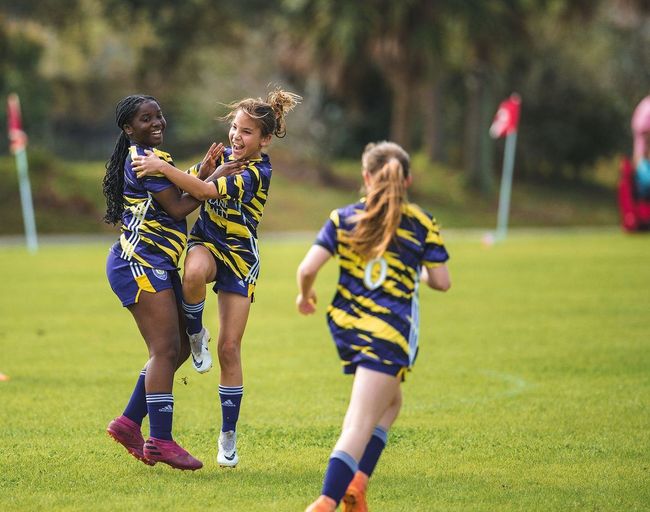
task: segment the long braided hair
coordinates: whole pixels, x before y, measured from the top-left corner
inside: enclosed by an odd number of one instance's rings
[[[106,171],[103,181],[103,193],[106,199],[107,209],[103,220],[107,223],[114,225],[121,221],[124,205],[123,195],[124,179],[124,166],[128,153],[130,142],[124,130],[124,126],[132,121],[142,103],[150,101],[158,102],[154,97],[146,95],[131,95],[120,100],[116,107],[116,123],[121,131],[112,154],[105,165]]]
[[[392,142],[385,141],[377,143],[371,143],[367,145],[362,156],[362,168],[370,174],[370,183],[368,187],[364,210],[351,218],[356,224],[353,229],[350,242],[353,250],[367,260],[381,256],[386,250],[395,235],[402,218],[402,206],[407,201],[406,186],[405,180],[410,176],[410,159],[408,154],[401,146]]]

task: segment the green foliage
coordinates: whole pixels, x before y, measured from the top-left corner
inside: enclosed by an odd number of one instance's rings
[[[513,233],[505,244],[483,248],[475,237],[452,231],[444,233],[451,255],[452,289],[446,295],[421,290],[420,357],[403,385],[404,405],[370,485],[370,509],[384,511],[526,511],[644,510],[650,500],[647,455],[650,445],[646,431],[650,408],[650,348],[647,333],[647,289],[650,267],[640,264],[647,257],[647,239],[608,230],[590,231],[561,230]],[[327,264],[317,282],[320,309],[314,317],[299,317],[295,311],[295,269],[312,238],[285,241],[261,238],[262,274],[243,344],[246,390],[239,427],[241,463],[235,470],[221,470],[216,463],[218,370],[198,376],[187,363],[179,370],[175,383],[175,437],[206,465],[196,473],[174,471],[165,466],[146,467],[103,433],[108,422],[123,409],[147,354],[131,316],[120,305],[107,284],[103,269],[109,241],[90,245],[45,245],[32,257],[20,247],[0,247],[0,267],[6,269],[0,301],[0,371],[12,378],[0,384],[0,445],[0,509],[10,512],[33,510],[73,511],[158,510],[301,511],[319,493],[326,462],[337,436],[349,396],[350,378],[343,376],[322,315],[334,289],[336,266]],[[209,292],[205,319],[212,332],[218,332],[215,295]]]
[[[6,120],[6,99],[9,93],[18,93],[22,100],[22,107],[23,126],[31,126],[35,128],[29,133],[37,139],[47,133],[50,108],[49,102],[51,91],[48,83],[37,79],[40,61],[45,50],[45,39],[34,24],[28,24],[23,28],[7,23],[0,10],[0,116]],[[3,144],[2,148],[6,151],[9,146]]]
[[[0,8],[0,95],[15,90],[22,99],[26,129],[33,143],[76,160],[105,158],[116,135],[112,108],[121,97],[138,91],[158,97],[170,119],[170,148],[179,156],[193,155],[224,130],[212,124],[220,103],[248,96],[263,96],[270,83],[278,83],[303,95],[306,101],[291,117],[298,129],[290,134],[298,161],[307,157],[324,178],[331,158],[356,155],[370,139],[391,138],[414,150],[425,150],[437,160],[445,159],[466,172],[466,182],[490,193],[494,183],[492,171],[501,165],[486,132],[498,102],[516,89],[523,96],[522,166],[530,177],[586,177],[595,160],[629,150],[627,135],[629,116],[637,102],[648,93],[648,59],[647,2],[539,0],[471,1],[336,2],[331,0],[237,1],[64,0],[1,2]],[[430,101],[438,90],[437,105]]]
[[[97,162],[90,163],[86,162],[64,163],[49,152],[32,148],[28,153],[29,178],[31,186],[37,231],[41,234],[46,233],[97,233],[109,230],[101,222],[105,205],[101,190],[101,182],[104,172],[103,166]],[[0,190],[0,212],[4,219],[0,229],[1,235],[19,234],[23,233],[23,221],[15,161],[13,157],[1,157],[0,162],[0,174],[4,183]]]
[[[522,119],[518,151],[519,167],[526,175],[555,180],[584,177],[598,159],[622,152],[630,139],[629,133],[624,128],[629,121],[627,116],[608,101],[603,93],[586,89],[590,84],[565,75],[549,67],[539,77],[531,77],[532,83],[527,83],[522,91],[526,99],[522,106]]]

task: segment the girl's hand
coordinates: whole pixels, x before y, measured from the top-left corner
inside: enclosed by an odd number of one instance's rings
[[[206,153],[200,165],[199,170],[198,176],[200,179],[204,179],[211,175],[215,171],[216,167],[216,162],[223,153],[225,149],[224,143],[212,143],[212,144]]]
[[[317,297],[315,292],[312,288],[306,296],[299,294],[296,300],[297,307],[300,314],[307,315],[313,314],[316,310]]]
[[[144,177],[162,173],[165,162],[161,159],[151,150],[145,150],[145,156],[138,155],[132,158],[132,169],[136,172],[137,178],[142,178]]]
[[[216,177],[224,177],[232,175],[241,174],[247,167],[249,162],[246,160],[239,161],[239,160],[232,161],[226,162],[218,167],[216,171]]]

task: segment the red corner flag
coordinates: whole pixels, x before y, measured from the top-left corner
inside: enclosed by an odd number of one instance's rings
[[[521,98],[517,93],[513,93],[510,97],[505,100],[500,104],[490,129],[490,135],[496,139],[517,131],[520,114]]]
[[[25,149],[27,144],[27,135],[22,129],[20,102],[18,96],[14,93],[8,95],[7,104],[8,132],[10,143],[10,149],[13,154]]]

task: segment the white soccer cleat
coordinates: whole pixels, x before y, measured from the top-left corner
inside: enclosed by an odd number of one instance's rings
[[[192,364],[195,370],[200,373],[204,373],[210,370],[212,366],[212,357],[208,348],[208,343],[210,340],[210,334],[206,328],[202,328],[202,330],[198,333],[190,335],[188,334],[191,350]]]
[[[238,457],[236,447],[236,431],[229,431],[227,432],[220,432],[218,443],[218,448],[217,463],[223,467],[235,467],[238,463],[239,458]]]

